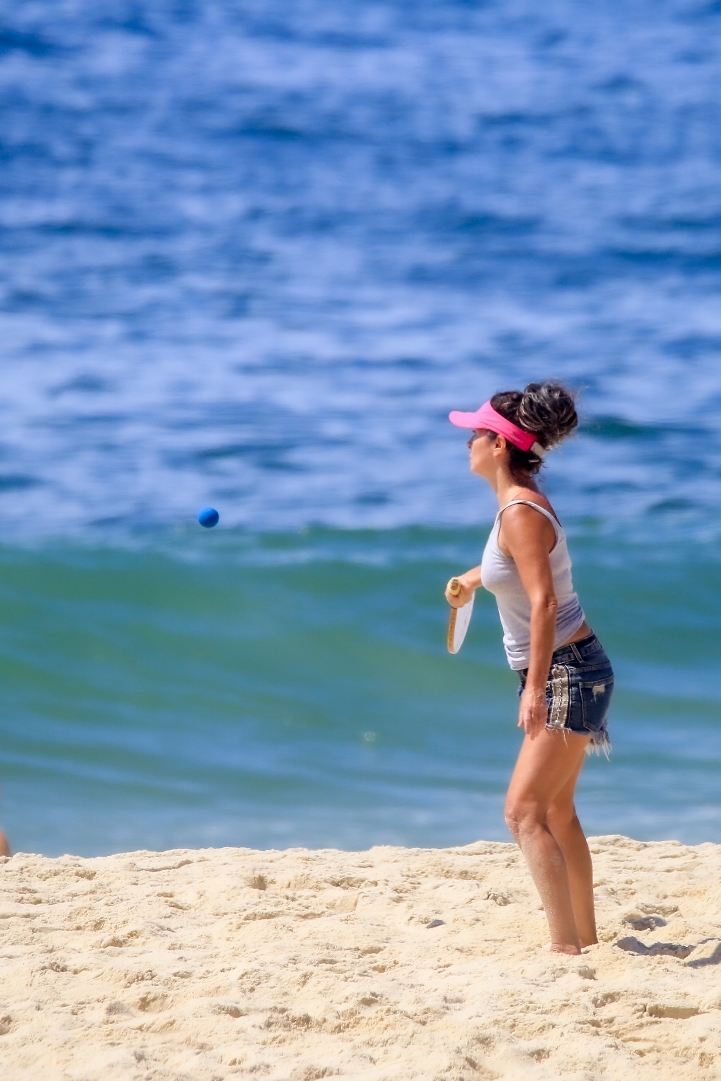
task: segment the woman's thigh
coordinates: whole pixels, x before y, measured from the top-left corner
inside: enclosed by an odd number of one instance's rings
[[[580,734],[543,729],[534,739],[524,738],[508,790],[507,807],[518,808],[523,805],[533,805],[540,813],[545,814],[552,803],[576,779],[581,769],[590,737]]]

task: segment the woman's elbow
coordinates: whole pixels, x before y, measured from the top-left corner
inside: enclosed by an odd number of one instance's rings
[[[558,610],[558,601],[554,594],[545,594],[532,600],[532,610],[540,614],[550,616],[556,617]]]

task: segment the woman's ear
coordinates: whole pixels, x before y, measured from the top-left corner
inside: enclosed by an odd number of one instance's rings
[[[507,441],[505,437],[501,435],[497,435],[495,440],[493,449],[495,454],[505,454],[507,447]]]

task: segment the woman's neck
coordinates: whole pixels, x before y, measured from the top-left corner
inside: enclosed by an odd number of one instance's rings
[[[497,478],[497,483],[493,485],[498,501],[499,507],[505,507],[510,501],[530,492],[536,494],[540,494],[537,486],[530,476],[523,482],[519,482],[513,479],[509,473],[504,473]]]

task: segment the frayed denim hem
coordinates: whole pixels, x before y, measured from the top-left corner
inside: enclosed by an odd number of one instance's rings
[[[609,761],[612,748],[608,732],[604,727],[601,731],[590,733],[591,739],[586,750],[586,755],[595,754],[599,756],[602,752]]]
[[[574,730],[563,725],[547,723],[545,727],[547,731],[563,733],[566,743],[568,733],[584,736],[589,736],[590,740],[585,751],[586,755],[595,754],[599,756],[602,752],[608,761],[612,747],[608,731],[605,727],[597,732]]]

